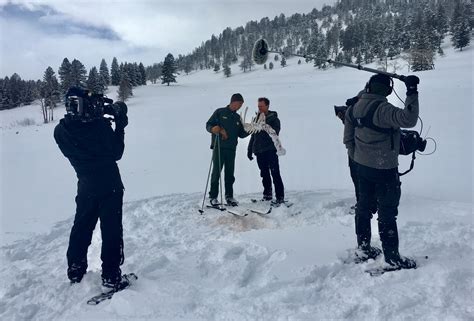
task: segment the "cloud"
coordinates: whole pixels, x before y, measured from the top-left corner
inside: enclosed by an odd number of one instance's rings
[[[28,1],[16,0],[0,0],[0,26],[2,33],[0,57],[2,61],[0,72],[1,76],[17,72],[24,78],[39,78],[49,64],[56,70],[64,57],[80,59],[88,68],[98,64],[103,56],[109,64],[114,55],[121,61],[142,61],[145,65],[161,61],[169,51],[175,55],[189,53],[213,34],[217,35],[227,27],[235,28],[251,20],[258,20],[267,16],[271,19],[283,12],[287,16],[296,12],[303,13],[311,11],[315,7],[321,7],[323,3],[334,3],[336,0],[295,0],[291,1],[277,0],[237,0],[154,0],[117,0],[87,1],[45,0]]]

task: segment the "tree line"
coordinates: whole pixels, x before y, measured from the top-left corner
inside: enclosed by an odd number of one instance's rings
[[[46,110],[53,109],[70,86],[83,86],[97,93],[104,93],[109,85],[118,86],[118,97],[124,101],[133,95],[133,87],[144,85],[149,81],[155,85],[159,79],[163,85],[176,82],[176,76],[182,72],[188,74],[195,70],[212,69],[217,73],[222,69],[226,78],[231,75],[230,65],[240,61],[239,68],[244,72],[251,71],[254,65],[251,57],[252,47],[256,40],[262,37],[266,39],[273,50],[282,52],[282,56],[274,55],[274,62],[280,61],[282,68],[287,65],[286,59],[292,53],[313,55],[323,59],[314,62],[315,67],[322,69],[327,67],[324,59],[333,59],[349,63],[371,63],[376,61],[384,69],[388,69],[388,62],[396,57],[403,57],[412,71],[433,70],[436,55],[443,55],[442,42],[448,34],[453,47],[460,50],[469,45],[474,21],[471,2],[464,0],[340,0],[332,6],[326,5],[320,10],[314,9],[308,14],[294,14],[287,18],[283,13],[271,20],[267,17],[233,29],[227,28],[217,36],[213,36],[187,55],[179,54],[176,60],[170,52],[162,62],[145,67],[142,63],[119,63],[115,57],[112,62],[110,72],[104,58],[98,68],[93,67],[87,72],[84,65],[77,59],[70,61],[65,57],[58,71],[59,81],[51,66],[46,69],[42,80],[22,80],[18,73],[0,80],[0,110],[31,104],[35,99],[40,99]],[[274,69],[274,63],[270,62],[263,68]]]
[[[308,14],[294,14],[287,18],[283,13],[271,20],[267,16],[259,21],[250,21],[246,25],[234,29],[226,28],[218,36],[214,35],[187,55],[179,55],[176,61],[179,71],[189,72],[193,70],[212,69],[216,71],[238,61],[241,57],[240,69],[245,72],[251,70],[253,65],[251,54],[253,43],[262,36],[267,40],[271,49],[285,53],[282,58],[288,58],[290,53],[309,54],[325,59],[330,58],[350,63],[371,63],[377,60],[382,61],[390,60],[403,53],[412,71],[417,71],[433,69],[435,56],[444,54],[440,44],[449,33],[454,48],[461,50],[469,44],[473,25],[472,5],[470,1],[462,0],[419,0],[415,1],[401,0],[341,0],[332,6],[326,5],[320,10],[314,9]],[[315,68],[326,68],[327,64],[323,61],[315,61]]]

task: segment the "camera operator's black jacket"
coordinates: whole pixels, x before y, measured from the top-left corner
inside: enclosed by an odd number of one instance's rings
[[[124,151],[124,130],[119,128],[114,131],[111,126],[110,120],[103,118],[85,122],[65,116],[56,127],[54,133],[54,137],[61,151],[69,160],[76,172],[78,179],[78,190],[85,189],[89,192],[105,192],[124,188],[116,161],[120,160]]]
[[[248,147],[248,151],[255,154],[259,154],[268,151],[276,151],[276,148],[269,134],[263,130],[252,135]],[[277,112],[273,111],[268,111],[268,114],[266,116],[266,123],[273,128],[278,135],[280,131],[281,124],[280,123]],[[261,113],[257,116],[260,117]]]

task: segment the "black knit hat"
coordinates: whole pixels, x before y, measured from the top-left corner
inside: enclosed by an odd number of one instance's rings
[[[239,102],[244,102],[243,96],[239,93],[236,93],[231,96],[231,103],[234,102],[238,101]]]

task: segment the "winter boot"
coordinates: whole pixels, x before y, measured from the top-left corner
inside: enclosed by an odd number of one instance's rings
[[[236,200],[232,197],[226,197],[226,201],[228,206],[238,206],[238,204],[237,200]]]
[[[273,198],[272,195],[263,195],[263,199],[262,197],[261,201],[272,201]]]
[[[382,250],[376,247],[373,247],[369,245],[365,245],[363,246],[359,246],[356,251],[355,253],[356,259],[355,258],[355,263],[360,263],[365,262],[371,259],[375,260],[381,253],[382,255]]]
[[[127,276],[128,275],[120,275],[114,278],[106,278],[102,277],[102,291],[105,293],[111,291],[117,291],[125,288],[129,286],[130,285],[130,281]]]
[[[276,207],[280,206],[280,205],[285,203],[285,202],[284,198],[277,198],[276,200],[271,202],[272,206]]]
[[[415,260],[405,257],[400,256],[400,255],[397,251],[393,251],[393,252],[385,254],[385,260],[392,268],[396,270],[403,269],[416,269],[417,265]]]
[[[84,263],[73,263],[69,268],[68,266],[67,275],[71,283],[80,283],[87,269],[87,263],[82,262]]]
[[[211,198],[210,201],[210,205],[213,207],[218,207],[220,204],[218,200],[216,199],[218,198]]]

